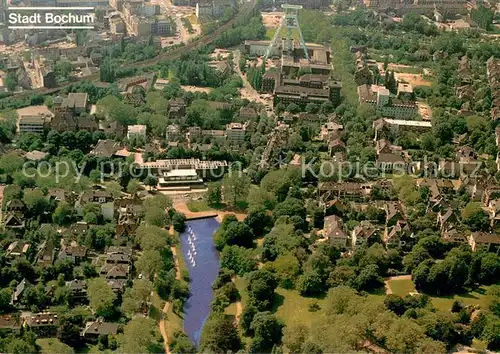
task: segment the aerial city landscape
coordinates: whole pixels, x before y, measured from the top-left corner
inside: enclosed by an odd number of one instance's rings
[[[500,0],[5,0],[0,3],[0,353],[218,353],[377,353],[499,353],[500,347]]]

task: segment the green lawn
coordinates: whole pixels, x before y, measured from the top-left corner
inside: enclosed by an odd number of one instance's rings
[[[475,306],[476,305],[484,309],[487,305],[486,294],[488,286],[482,286],[475,290],[465,294],[458,294],[450,296],[445,296],[437,297],[433,296],[431,297],[433,305],[437,308],[444,311],[449,311],[454,301],[457,300],[461,302],[462,304]]]
[[[64,352],[64,351],[67,346],[58,339],[56,338],[41,338],[36,340],[36,344],[40,346],[41,348],[41,353],[44,354],[53,354],[60,353]]]
[[[398,295],[403,297],[410,293],[411,292],[416,292],[416,290],[412,280],[400,279],[402,280],[389,280],[388,282],[393,294]]]
[[[200,212],[212,210],[212,208],[208,206],[207,202],[203,199],[204,200],[189,200],[186,204],[189,210],[193,212]]]
[[[438,309],[445,311],[449,311],[454,301],[457,300],[466,305],[478,306],[484,308],[487,306],[486,301],[486,293],[489,286],[482,286],[479,288],[464,294],[458,294],[446,296],[430,296],[433,305]],[[410,280],[390,280],[389,285],[394,295],[395,294],[403,297],[412,292],[416,292],[413,282]]]
[[[327,300],[323,299],[307,298],[300,295],[298,291],[278,288],[276,290],[277,295],[276,316],[285,322],[285,324],[297,324],[301,323],[311,328],[313,321],[321,312]],[[320,305],[320,310],[311,313],[308,309],[310,304],[316,302]]]
[[[183,253],[181,249],[181,245],[179,244],[175,246],[176,248],[176,253],[179,265],[181,277],[182,279],[186,274],[187,276],[189,275],[189,271],[187,267]]]
[[[153,291],[153,294],[151,298],[151,305],[149,309],[149,314],[147,315],[151,318],[155,319],[156,321],[160,321],[162,317],[162,310],[165,304],[165,301],[161,299],[157,293]]]
[[[278,28],[271,28],[266,30],[266,39],[271,40],[273,37],[277,29]],[[300,37],[298,30],[294,29],[296,30],[292,30],[292,38],[298,40]],[[282,37],[286,37],[287,35],[287,29],[285,28],[283,28],[280,33],[281,38]]]
[[[175,332],[181,330],[183,330],[183,318],[182,318],[173,312],[173,305],[171,304],[167,313],[165,317],[165,327],[168,338],[172,338]]]

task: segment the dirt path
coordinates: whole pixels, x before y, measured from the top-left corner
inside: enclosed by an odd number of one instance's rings
[[[194,212],[190,211],[186,204],[187,203],[175,203],[174,207],[177,211],[182,213],[186,216],[186,220],[207,217],[216,217],[218,222],[220,223],[225,215],[231,215],[229,214],[235,215],[238,220],[242,221],[246,218],[247,214],[243,213],[237,213],[229,211],[209,210],[210,211]]]
[[[181,280],[181,272],[177,255],[177,250],[175,246],[172,246],[171,249],[172,255],[173,253],[173,258],[175,263],[176,271],[176,278],[177,280]],[[175,236],[175,232],[173,226],[171,226],[169,230],[169,232],[170,236],[174,237]]]
[[[391,287],[390,289],[389,281],[394,280],[411,280],[411,275],[402,275],[398,276],[394,276],[390,277],[384,279],[385,289],[386,295],[392,294],[393,293]]]
[[[177,280],[181,280],[181,272],[179,264],[179,261],[177,255],[177,250],[175,246],[172,246],[171,248],[171,252],[172,252],[175,264],[176,270],[176,278]]]
[[[162,311],[163,311],[163,315],[161,321],[160,319],[159,326],[160,332],[163,338],[164,342],[165,351],[167,354],[171,354],[169,346],[168,336],[167,336],[165,324],[165,318],[164,318],[168,312],[170,306],[170,302],[166,302],[164,307]]]
[[[236,308],[235,321],[236,327],[237,325],[238,327],[242,312],[242,305],[241,301],[237,301],[236,304]],[[233,276],[232,278],[232,282],[235,283],[236,280],[236,276]]]

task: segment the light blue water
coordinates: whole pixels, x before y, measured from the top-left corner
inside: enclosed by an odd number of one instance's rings
[[[213,240],[213,236],[220,225],[215,218],[205,218],[186,222],[186,229],[181,235],[181,247],[184,258],[190,274],[190,296],[185,305],[184,328],[188,336],[192,339],[196,346],[198,347],[203,326],[210,312],[211,303],[213,299],[212,285],[218,275],[219,269],[219,263],[218,254],[214,246]]]

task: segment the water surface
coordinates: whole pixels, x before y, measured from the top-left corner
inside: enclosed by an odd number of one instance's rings
[[[220,225],[215,218],[207,218],[205,219],[191,220],[186,223],[186,229],[181,235],[181,247],[190,277],[190,296],[185,304],[184,329],[188,335],[198,347],[202,328],[210,312],[210,308],[213,297],[212,285],[218,275],[219,267],[219,263],[218,254],[214,246],[213,239],[213,235]]]

